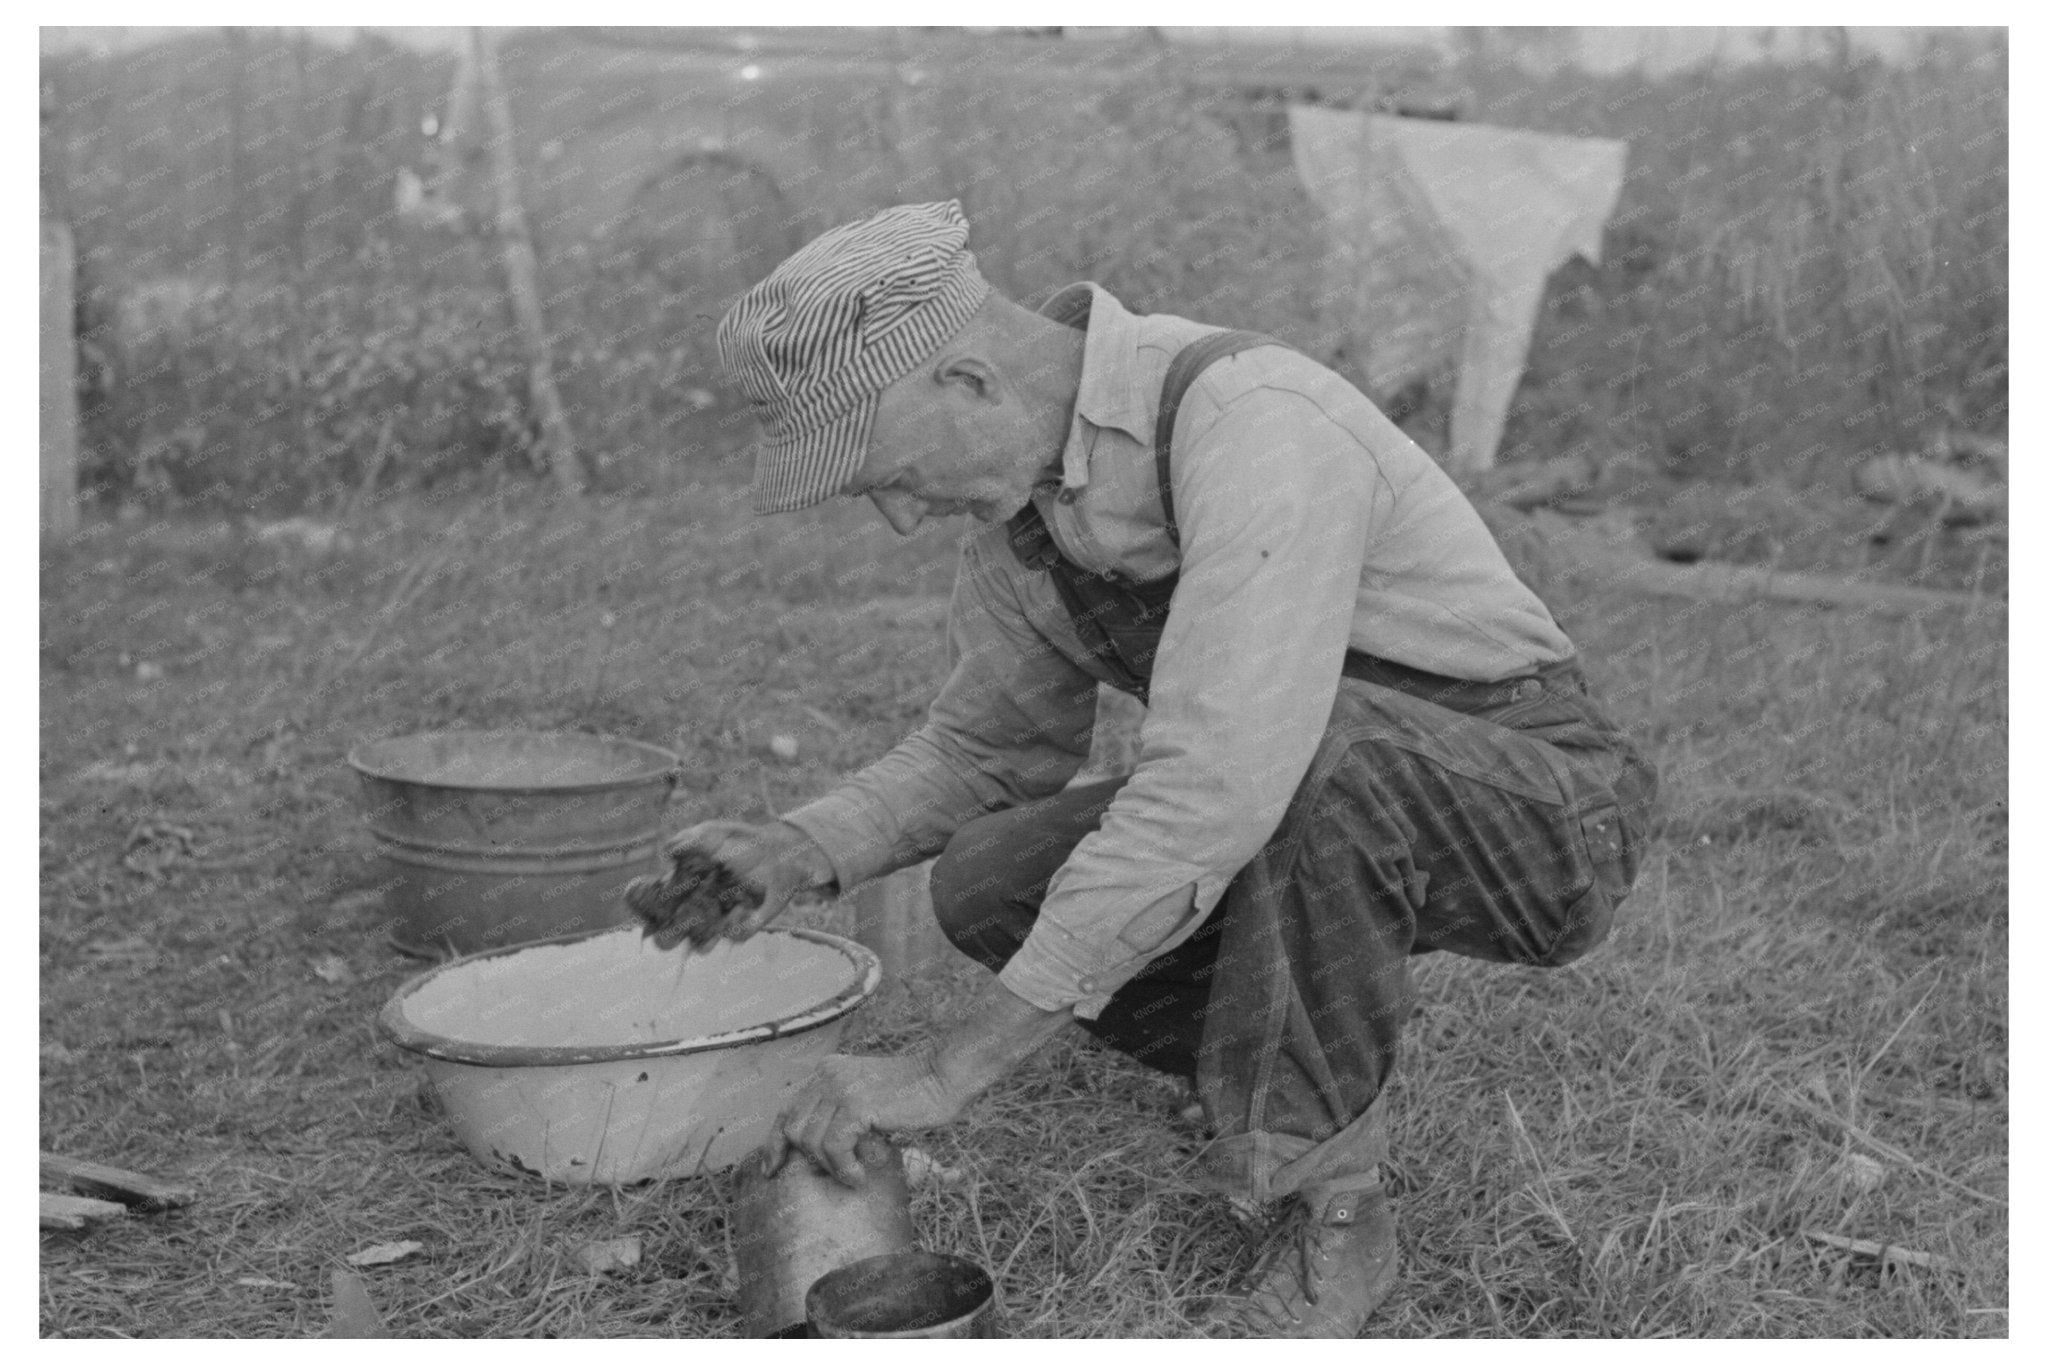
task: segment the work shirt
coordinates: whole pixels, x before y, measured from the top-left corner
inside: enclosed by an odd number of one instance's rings
[[[1076,566],[1129,583],[1179,575],[1156,659],[1135,768],[1094,833],[1082,840],[1052,881],[1030,936],[1000,974],[1009,989],[1039,1008],[1093,1018],[1121,984],[1195,931],[1236,874],[1273,835],[1326,729],[1348,648],[1451,677],[1495,682],[1571,656],[1574,648],[1537,597],[1513,573],[1473,507],[1437,464],[1344,379],[1296,351],[1266,346],[1211,365],[1187,391],[1173,437],[1172,478],[1180,547],[1166,533],[1156,470],[1154,420],[1166,369],[1178,350],[1215,329],[1170,315],[1133,315],[1097,285],[1064,289],[1042,313],[1086,330],[1082,375],[1057,481],[1033,493],[1057,549]],[[880,760],[786,817],[826,851],[842,888],[937,854],[966,820],[1055,793],[1074,776],[1089,752],[1098,677],[1048,573],[1024,567],[1000,522],[979,527],[965,539],[948,618],[949,673],[922,727]]]

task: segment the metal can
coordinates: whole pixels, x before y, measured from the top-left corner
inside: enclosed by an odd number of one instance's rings
[[[741,1311],[750,1337],[798,1337],[806,1335],[808,1292],[817,1281],[831,1271],[864,1259],[910,1250],[916,1239],[903,1163],[898,1150],[879,1134],[865,1134],[854,1149],[865,1173],[860,1188],[850,1188],[815,1168],[801,1152],[790,1151],[777,1174],[765,1175],[759,1153],[742,1162],[735,1213],[735,1242]]]
[[[963,1258],[921,1250],[910,1250],[866,1258],[827,1273],[815,1282],[806,1297],[812,1337],[824,1338],[906,1339],[911,1338],[979,1338],[997,1335],[991,1328],[994,1287],[991,1276],[981,1267]]]

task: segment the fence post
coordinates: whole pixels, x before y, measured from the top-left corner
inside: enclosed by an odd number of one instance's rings
[[[516,147],[509,100],[498,71],[493,36],[483,28],[472,28],[469,37],[469,51],[482,104],[496,203],[496,230],[502,266],[516,324],[526,352],[529,394],[540,430],[539,456],[560,492],[580,495],[583,485],[567,413],[556,385],[540,293],[538,265],[519,192]]]
[[[68,536],[78,526],[77,467],[78,422],[74,325],[74,268],[72,238],[66,223],[51,214],[47,198],[40,201],[40,378],[39,469],[41,526],[44,537]]]

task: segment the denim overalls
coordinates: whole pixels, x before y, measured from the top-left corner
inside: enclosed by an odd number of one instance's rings
[[[1274,837],[1234,879],[1203,928],[1129,981],[1087,1029],[1131,1055],[1192,1078],[1216,1135],[1203,1160],[1211,1181],[1252,1200],[1371,1184],[1386,1148],[1379,1096],[1415,995],[1407,959],[1437,949],[1495,962],[1550,966],[1571,962],[1600,943],[1634,879],[1657,788],[1656,773],[1589,695],[1576,659],[1496,682],[1452,680],[1352,650],[1320,746]],[[997,971],[1025,940],[1052,875],[1099,821],[1124,779],[1087,784],[963,825],[933,870],[934,910],[956,945]],[[1009,525],[1012,550],[1027,568],[1050,574],[1086,648],[1071,661],[1099,680],[1145,698],[1175,581],[1121,584],[1083,570],[1061,557],[1035,506],[1028,505]],[[1217,333],[1188,347],[1170,369],[1155,429],[1167,532],[1178,542],[1170,484],[1170,438],[1181,392],[1202,367],[1237,350],[1274,342],[1248,333]]]

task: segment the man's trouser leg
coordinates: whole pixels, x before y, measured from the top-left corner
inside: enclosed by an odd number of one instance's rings
[[[1320,1195],[1372,1185],[1386,1153],[1384,1114],[1374,1103],[1391,1071],[1401,1030],[1414,1008],[1410,956],[1439,949],[1493,962],[1554,966],[1573,961],[1603,940],[1633,877],[1655,789],[1654,772],[1588,698],[1576,664],[1562,664],[1528,679],[1435,692],[1436,701],[1393,686],[1346,677],[1318,752],[1275,836],[1230,885],[1198,1069],[1199,1090],[1218,1132],[1204,1165],[1217,1184],[1260,1202],[1299,1191]]]
[[[1276,834],[1236,878],[1200,932],[1121,989],[1091,1031],[1165,1069],[1187,1074],[1191,1051],[1201,1099],[1218,1133],[1204,1166],[1223,1189],[1260,1202],[1305,1189],[1321,1194],[1372,1184],[1385,1153],[1384,1119],[1375,1105],[1415,998],[1407,958],[1438,949],[1493,961],[1558,966],[1598,944],[1631,880],[1655,782],[1650,770],[1585,695],[1576,667],[1565,664],[1533,680],[1464,685],[1431,701],[1401,688],[1347,677],[1319,749]],[[963,825],[933,871],[934,908],[954,943],[997,970],[1024,940],[1050,878],[1079,840],[1096,827],[1118,783],[1072,790]]]
[[[958,830],[932,872],[932,900],[939,923],[955,946],[993,971],[1000,971],[1029,935],[1050,881],[1082,838],[1097,828],[1108,805],[1127,779],[1119,778],[1074,787],[1032,803],[979,818]],[[1201,1009],[1208,996],[1222,923],[1214,914],[1188,940],[1152,962],[1117,993],[1095,1021],[1079,1021],[1094,1036],[1156,1068],[1194,1080],[1201,1029]]]

